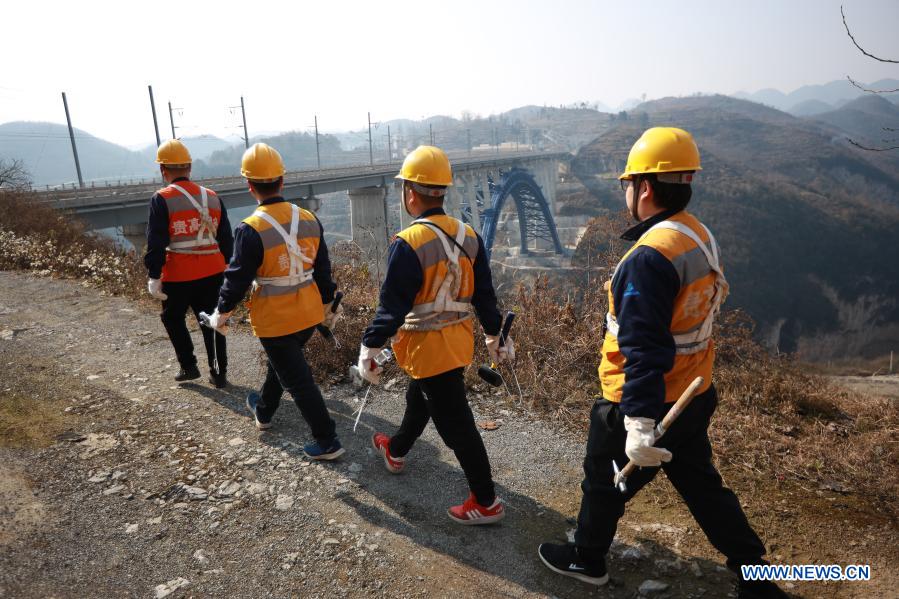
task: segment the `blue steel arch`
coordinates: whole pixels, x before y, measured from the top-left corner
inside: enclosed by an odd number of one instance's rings
[[[502,173],[498,182],[490,178],[488,190],[481,190],[478,198],[479,204],[485,203],[486,192],[490,191],[490,206],[482,211],[482,235],[488,256],[492,253],[499,216],[507,198],[511,196],[515,203],[518,213],[522,254],[527,254],[529,241],[542,239],[553,244],[556,253],[565,254],[558,235],[551,209],[540,187],[530,173],[525,168],[515,167]]]

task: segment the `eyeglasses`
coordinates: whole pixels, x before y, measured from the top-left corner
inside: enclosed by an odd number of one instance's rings
[[[628,180],[621,179],[623,180],[619,180],[620,186],[622,191],[626,192],[629,187],[633,184],[633,180],[627,179]]]

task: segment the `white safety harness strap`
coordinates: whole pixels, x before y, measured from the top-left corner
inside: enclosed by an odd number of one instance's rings
[[[198,213],[200,218],[200,225],[195,239],[186,241],[171,242],[168,247],[168,251],[187,254],[211,254],[220,252],[215,238],[216,226],[209,212],[208,203],[208,191],[205,187],[199,186],[201,195],[201,203],[197,201],[190,193],[175,183],[168,185],[183,195],[191,204]],[[202,250],[194,249],[201,247],[208,248]]]
[[[411,224],[420,224],[432,229],[440,241],[447,259],[447,274],[443,279],[435,278],[434,285],[437,289],[434,302],[414,305],[406,317],[403,328],[407,330],[437,330],[470,319],[470,301],[458,301],[462,280],[462,275],[459,258],[466,234],[466,225],[457,219],[457,232],[452,246],[449,236],[438,226],[427,219],[417,219]],[[462,313],[458,318],[447,320],[438,319],[439,315],[448,312]]]
[[[266,221],[282,237],[287,248],[289,263],[289,274],[285,276],[267,277],[256,277],[255,281],[258,286],[266,285],[283,286],[295,286],[306,282],[312,279],[314,269],[305,270],[303,264],[313,264],[314,260],[304,254],[297,241],[297,235],[300,219],[299,208],[291,203],[292,213],[289,233],[283,228],[279,222],[266,212],[259,210],[254,211],[253,215]]]
[[[705,225],[701,225],[708,236],[711,250],[691,228],[681,223],[669,220],[658,223],[646,231],[641,239],[655,229],[667,229],[676,231],[690,238],[704,254],[712,271],[716,274],[714,290],[709,311],[700,326],[693,331],[673,335],[676,347],[676,353],[681,354],[697,353],[706,349],[711,338],[714,321],[728,293],[729,286],[720,265],[719,247],[711,232]],[[606,313],[606,324],[607,330],[613,337],[617,338],[619,330],[619,325],[616,318],[610,313]]]

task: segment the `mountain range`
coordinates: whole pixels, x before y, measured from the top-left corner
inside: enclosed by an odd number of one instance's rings
[[[797,116],[810,116],[836,109],[856,98],[870,94],[854,86],[847,78],[822,84],[803,86],[787,94],[776,89],[768,88],[751,93],[740,91],[731,95],[734,97],[767,105]],[[859,83],[863,88],[878,90],[899,90],[899,79],[882,79],[869,84]],[[893,103],[899,103],[899,92],[879,94]]]

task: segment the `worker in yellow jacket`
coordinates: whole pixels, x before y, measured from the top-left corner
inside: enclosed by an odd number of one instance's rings
[[[563,545],[544,543],[539,548],[539,557],[550,570],[599,586],[608,581],[605,559],[626,503],[662,469],[679,492],[711,543],[727,557],[727,565],[740,575],[742,566],[764,563],[765,547],[749,524],[735,494],[725,487],[713,463],[708,428],[718,400],[712,378],[715,350],[712,334],[714,320],[728,292],[719,247],[710,230],[685,208],[691,199],[694,174],[701,169],[699,151],[690,133],[674,127],[656,127],[645,131],[630,151],[624,173],[619,176],[629,212],[638,223],[621,236],[635,243],[617,265],[611,278],[599,376],[603,395],[593,405],[584,468],[583,495],[574,542]],[[654,428],[697,375],[705,381],[690,405],[660,438]],[[739,597],[784,597],[783,593],[770,581],[749,581],[739,576]],[[614,467],[622,468],[629,460],[641,467],[628,478],[625,492],[614,485]]]
[[[284,389],[290,394],[310,428],[315,440],[304,445],[306,456],[317,460],[333,460],[345,453],[335,431],[335,422],[330,416],[304,356],[303,348],[320,323],[332,329],[342,309],[330,310],[336,288],[331,276],[331,268],[322,226],[314,214],[286,201],[282,195],[284,167],[280,154],[268,145],[258,142],[244,153],[240,170],[259,206],[236,228],[234,254],[225,273],[216,311],[209,319],[210,326],[219,330],[251,287],[250,320],[254,334],[259,338],[268,359],[267,375],[260,392],[248,394],[247,405],[259,430],[269,429]]]
[[[463,372],[473,359],[474,337],[471,307],[475,310],[486,333],[487,349],[496,363],[515,357],[511,338],[500,348],[498,335],[502,326],[487,256],[481,237],[468,225],[444,213],[443,200],[452,180],[451,164],[445,153],[435,146],[420,146],[407,156],[397,177],[402,184],[402,204],[414,222],[398,234],[389,250],[388,265],[375,318],[364,334],[358,362],[359,373],[370,382],[377,385],[382,368],[372,360],[390,340],[399,365],[412,377],[406,395],[406,408],[400,428],[393,436],[375,432],[372,442],[390,473],[400,473],[405,466],[407,455],[431,418],[445,444],[453,450],[467,478],[471,492],[466,502],[449,508],[448,515],[455,522],[466,525],[495,523],[505,516],[503,501],[496,496],[488,456],[467,401]]]

